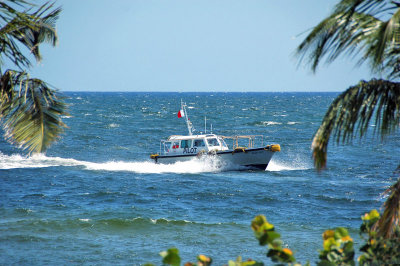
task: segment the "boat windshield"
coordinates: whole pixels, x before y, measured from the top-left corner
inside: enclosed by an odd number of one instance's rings
[[[211,139],[207,139],[208,145],[211,146],[220,146],[220,145],[217,139],[215,138],[209,138]]]

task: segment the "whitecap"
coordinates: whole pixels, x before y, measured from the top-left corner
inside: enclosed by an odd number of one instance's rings
[[[265,125],[269,126],[272,125],[280,125],[283,123],[272,121],[263,121],[262,124]]]

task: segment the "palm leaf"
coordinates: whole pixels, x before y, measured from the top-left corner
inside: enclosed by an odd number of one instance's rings
[[[30,22],[29,26],[22,27],[15,31],[11,32],[11,35],[17,39],[28,48],[32,52],[36,59],[36,60],[40,61],[41,57],[39,49],[39,44],[46,42],[52,44],[54,47],[57,43],[58,37],[55,28],[55,23],[58,18],[62,8],[57,8],[50,11],[53,5],[43,5],[36,11],[30,15]]]
[[[24,149],[28,149],[30,153],[33,152],[43,152],[55,141],[63,131],[66,126],[61,120],[61,116],[66,115],[66,106],[62,98],[59,97],[57,92],[44,82],[38,79],[32,79],[24,72],[20,72],[9,70],[3,74],[1,80],[0,117],[2,121],[6,139]]]
[[[312,145],[314,162],[317,169],[326,167],[327,153],[327,149],[329,140],[332,134],[337,143],[351,141],[356,133],[362,138],[367,133],[371,120],[374,119],[375,127],[374,132],[383,138],[400,127],[400,83],[397,83],[384,80],[372,80],[368,82],[362,81],[358,85],[351,87],[337,97],[330,106],[321,124],[314,137]]]
[[[342,0],[337,5],[333,13],[314,28],[305,39],[297,48],[297,55],[300,58],[299,63],[307,59],[307,63],[311,65],[311,69],[315,71],[320,62],[324,59],[329,63],[333,61],[340,55],[345,54],[355,56],[361,55],[358,64],[364,63],[367,60],[371,62],[371,70],[380,73],[384,72],[390,77],[396,76],[399,71],[398,63],[400,58],[398,57],[400,46],[400,10],[398,5],[394,2],[378,0]]]
[[[375,225],[373,229],[379,234],[377,235],[386,238],[392,238],[394,235],[396,229],[399,225],[400,219],[400,178],[398,181],[383,193],[389,195],[387,199],[384,204],[384,211],[380,219]]]
[[[332,62],[342,53],[355,54],[359,53],[364,41],[381,22],[381,21],[367,14],[358,13],[354,13],[351,20],[347,19],[347,14],[342,12],[343,13],[335,13],[330,16],[317,25],[305,39],[297,48],[297,54],[300,58],[299,63],[303,61],[306,55],[308,55],[308,62],[311,66],[312,70],[315,71],[320,62],[324,58],[326,58],[327,62]]]
[[[21,68],[30,66],[30,61],[21,51],[17,42],[29,49],[34,56],[36,60],[40,61],[41,57],[39,49],[39,44],[46,42],[56,46],[57,40],[57,36],[55,28],[55,23],[58,18],[62,8],[57,8],[52,10],[54,4],[47,3],[37,8],[36,11],[31,11],[33,5],[20,0],[15,1],[11,1],[22,6],[28,4],[31,8],[22,12],[20,12],[1,0],[0,3],[0,54],[6,57],[18,67]]]

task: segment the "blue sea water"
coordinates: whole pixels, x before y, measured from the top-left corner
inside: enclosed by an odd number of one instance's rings
[[[371,137],[344,145],[329,145],[328,169],[319,174],[313,167],[310,148],[311,140],[329,105],[338,94],[332,93],[99,93],[66,92],[71,114],[63,118],[68,127],[62,138],[43,155],[27,157],[21,151],[0,140],[0,264],[41,265],[122,265],[161,264],[160,252],[177,246],[184,262],[195,261],[198,253],[213,257],[214,265],[223,265],[239,256],[271,263],[266,256],[266,248],[259,246],[249,226],[255,215],[264,214],[281,235],[285,245],[294,251],[297,261],[315,263],[318,259],[318,249],[322,248],[322,234],[324,230],[340,226],[348,228],[358,247],[360,243],[358,232],[362,215],[374,208],[379,209],[384,201],[381,193],[397,179],[393,172],[399,163],[400,145],[400,134],[391,135],[384,141]],[[215,133],[226,135],[245,134],[260,134],[265,136],[268,143],[280,143],[282,151],[275,154],[266,171],[237,171],[217,168],[213,162],[194,161],[169,165],[154,165],[148,155],[159,150],[160,140],[174,134],[186,134],[185,120],[176,118],[181,99],[187,103],[190,118],[199,132],[204,130],[204,115]]]

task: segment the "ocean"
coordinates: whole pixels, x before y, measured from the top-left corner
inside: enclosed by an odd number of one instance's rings
[[[0,265],[141,265],[147,263],[161,265],[160,252],[172,247],[178,248],[183,262],[196,261],[196,256],[202,253],[213,258],[213,265],[223,265],[239,256],[246,260],[250,258],[272,264],[266,256],[267,249],[258,245],[250,226],[251,221],[257,214],[264,214],[280,234],[285,246],[293,250],[297,261],[302,263],[318,261],[318,250],[322,249],[322,234],[324,230],[340,226],[348,228],[358,248],[361,242],[358,234],[362,215],[375,208],[380,209],[385,199],[381,193],[397,180],[393,172],[399,163],[400,136],[398,132],[388,137],[384,142],[370,134],[362,140],[356,139],[351,143],[336,146],[332,140],[328,152],[328,168],[319,173],[313,168],[310,146],[313,137],[329,105],[339,93],[213,93],[65,92],[70,114],[63,119],[68,126],[61,139],[43,155],[28,156],[23,152],[0,139]],[[239,171],[227,168],[218,168],[218,162],[197,160],[169,165],[154,164],[148,156],[160,150],[160,140],[176,134],[188,134],[184,119],[177,117],[181,100],[187,103],[189,116],[198,132],[204,131],[204,117],[213,133],[224,135],[264,135],[267,143],[279,143],[282,151],[275,154],[265,171]]]

